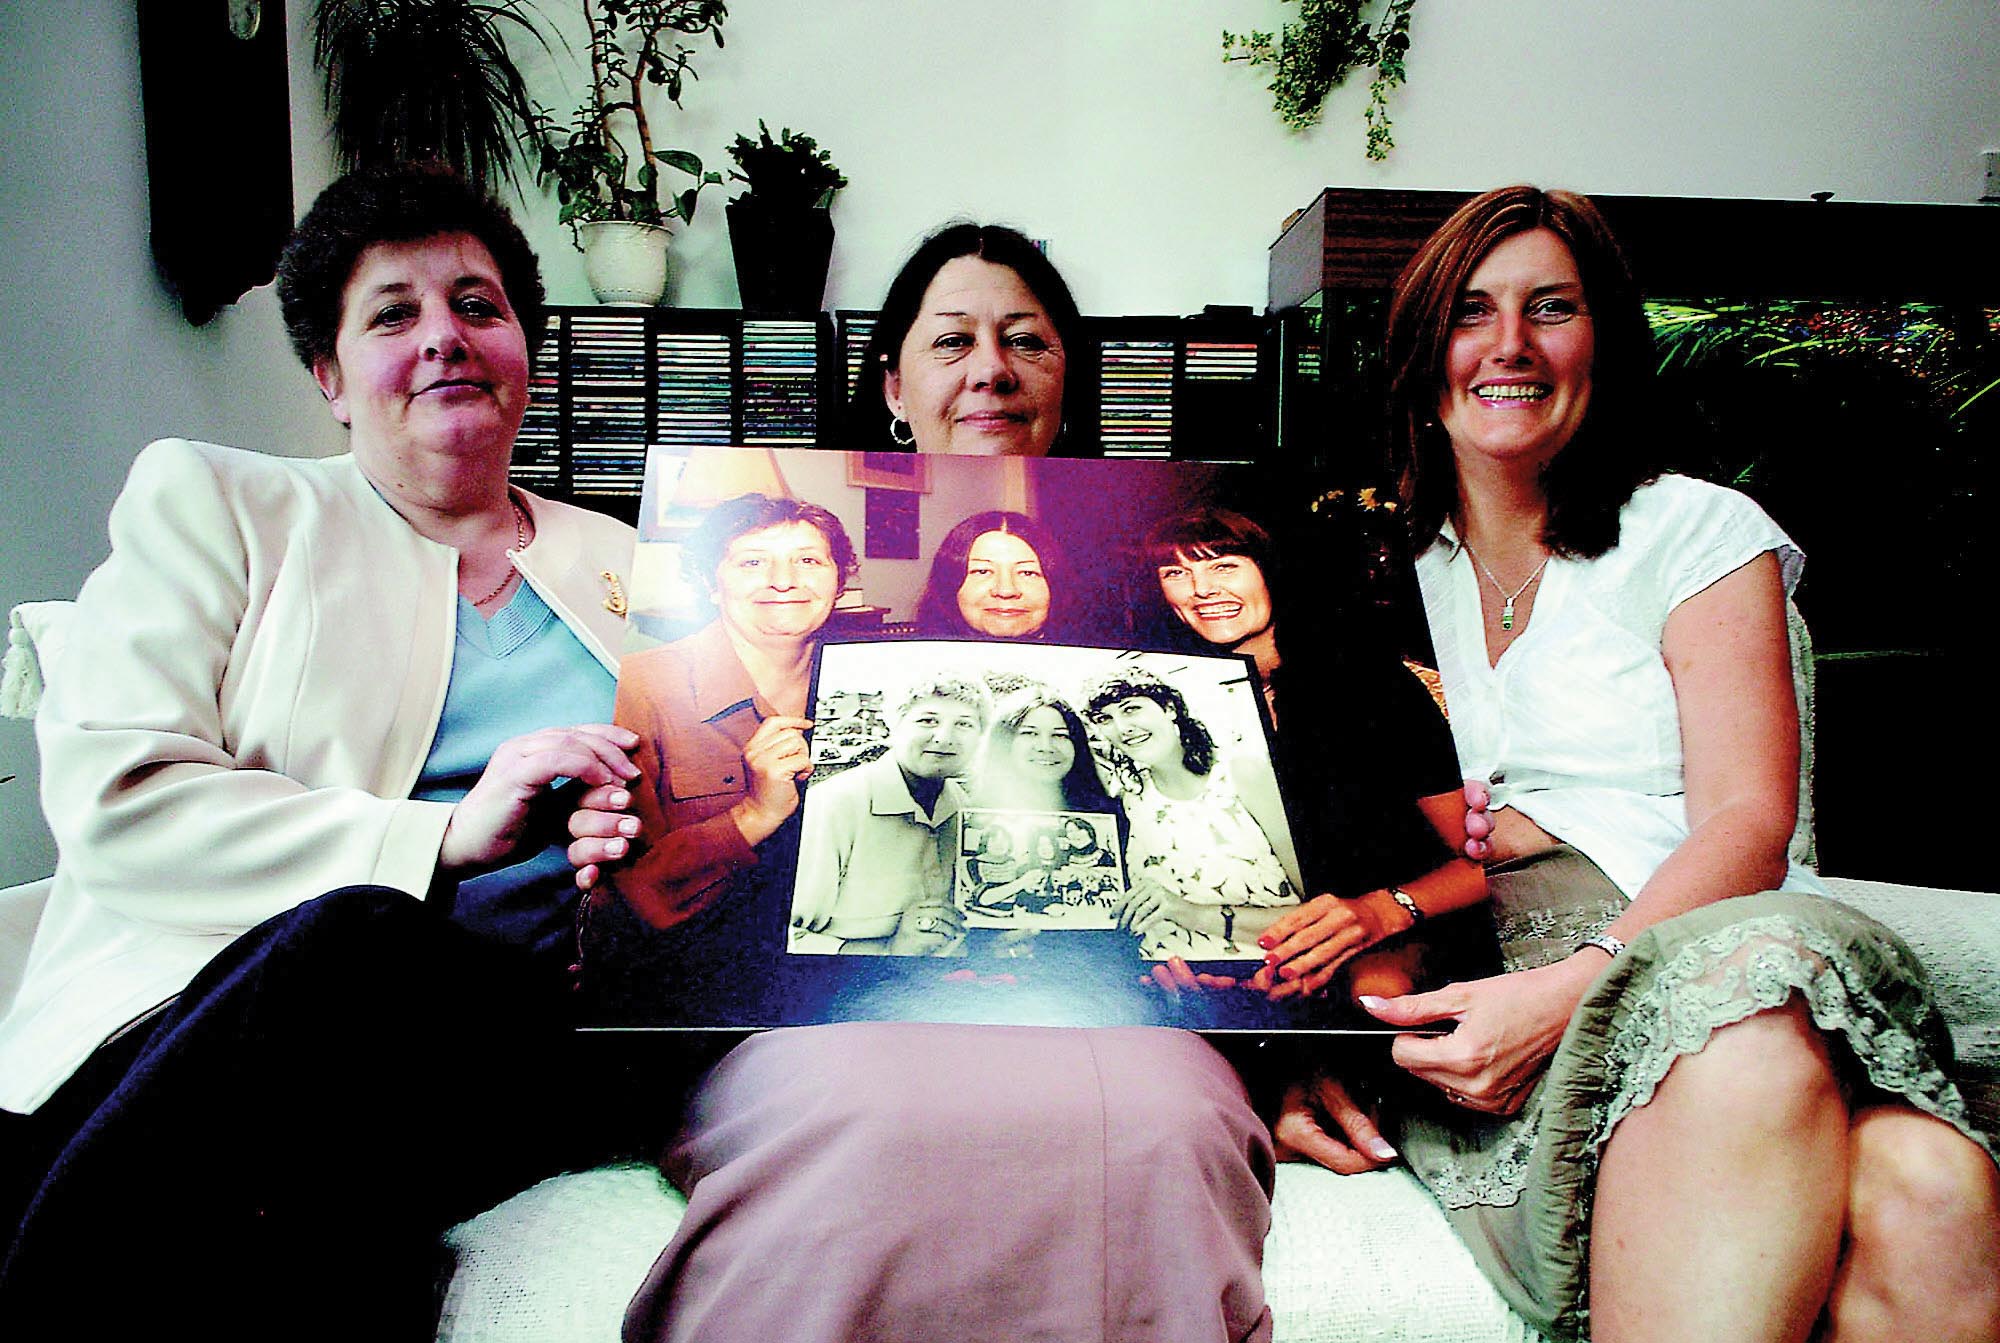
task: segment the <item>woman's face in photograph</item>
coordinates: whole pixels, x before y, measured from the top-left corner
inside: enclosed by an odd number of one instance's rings
[[[1051,706],[1037,706],[1025,714],[1014,733],[1011,757],[1016,770],[1026,777],[1040,781],[1059,782],[1066,777],[1075,762],[1077,747],[1060,712]]]
[[[1099,717],[1100,729],[1109,740],[1142,766],[1150,766],[1181,757],[1182,747],[1177,719],[1168,709],[1148,696],[1134,696],[1105,705]]]
[[[735,538],[729,544],[716,574],[716,599],[724,626],[742,636],[757,639],[806,637],[818,631],[828,618],[840,586],[839,572],[825,534],[809,522],[795,521],[762,528]]]
[[[916,317],[884,379],[884,394],[892,413],[909,424],[918,452],[972,455],[1047,455],[1061,427],[1066,360],[1053,320],[1016,270],[966,255],[941,266],[925,292]]]
[[[1272,601],[1261,567],[1247,556],[1226,554],[1203,559],[1177,554],[1173,563],[1160,566],[1157,573],[1163,597],[1179,619],[1207,642],[1233,647],[1270,629],[1272,620]]]
[[[1020,537],[1001,531],[988,531],[976,539],[967,556],[966,574],[957,595],[958,610],[968,626],[977,632],[999,638],[1022,638],[1038,632],[1047,621],[1050,605],[1050,589],[1037,553]]]

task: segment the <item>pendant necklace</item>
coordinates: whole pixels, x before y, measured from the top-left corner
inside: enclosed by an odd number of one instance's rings
[[[1515,602],[1541,574],[1549,561],[1550,556],[1546,555],[1529,576],[1510,594],[1467,542],[1462,544],[1476,565],[1503,599],[1503,606],[1500,623],[1501,631],[1511,631],[1514,626]]]

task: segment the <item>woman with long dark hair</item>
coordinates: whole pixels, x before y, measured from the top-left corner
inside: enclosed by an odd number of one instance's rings
[[[928,636],[1058,640],[1070,629],[1077,600],[1071,589],[1064,552],[1052,533],[1029,516],[1015,511],[989,510],[972,515],[954,526],[940,542],[917,607],[918,634]]]

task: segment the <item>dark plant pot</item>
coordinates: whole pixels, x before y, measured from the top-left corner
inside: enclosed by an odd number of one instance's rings
[[[742,306],[756,311],[808,313],[820,311],[829,270],[834,231],[827,208],[774,209],[747,198],[727,203],[726,210]]]

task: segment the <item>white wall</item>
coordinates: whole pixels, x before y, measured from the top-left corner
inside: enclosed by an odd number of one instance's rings
[[[724,50],[703,49],[683,113],[667,112],[668,139],[721,166],[727,142],[758,119],[813,132],[854,182],[834,207],[839,234],[828,306],[871,307],[914,239],[949,215],[1004,219],[1046,239],[1088,312],[1184,312],[1210,302],[1263,305],[1266,251],[1284,217],[1327,185],[1475,188],[1522,178],[1604,192],[1791,197],[1829,189],[1845,200],[1971,201],[1979,192],[1981,149],[2000,146],[2000,7],[1991,0],[1683,0],[1620,7],[1566,0],[1423,0],[1416,12],[1412,81],[1393,104],[1398,147],[1383,166],[1361,155],[1363,86],[1336,95],[1319,130],[1295,136],[1278,125],[1258,74],[1221,64],[1219,30],[1277,25],[1293,11],[1276,0],[1029,0],[977,5],[928,0],[736,0]],[[0,605],[72,593],[104,549],[103,517],[134,452],[147,438],[180,433],[287,453],[337,450],[339,437],[286,348],[271,293],[259,290],[201,330],[187,326],[155,280],[145,243],[148,211],[132,0],[0,1],[0,290],[9,302],[0,337]],[[36,770],[27,726],[0,722],[0,824],[0,883],[46,872],[53,856],[31,795]],[[311,0],[290,0],[296,202],[301,209],[330,176],[316,80],[303,41]],[[708,191],[698,221],[676,244],[676,302],[727,307],[736,299],[718,191]],[[558,301],[588,302],[579,262],[546,199],[535,198],[527,216]],[[536,52],[526,62],[553,104],[563,76]]]

